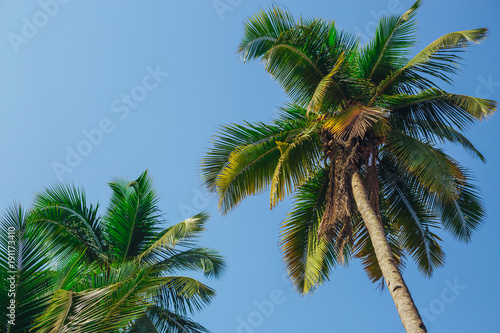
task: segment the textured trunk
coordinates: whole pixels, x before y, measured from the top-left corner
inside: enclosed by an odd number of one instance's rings
[[[408,333],[420,333],[427,332],[426,328],[421,318],[403,278],[396,265],[381,222],[370,204],[361,178],[358,172],[354,172],[352,178],[352,187],[354,199],[368,231],[381,270],[400,317],[403,325]]]

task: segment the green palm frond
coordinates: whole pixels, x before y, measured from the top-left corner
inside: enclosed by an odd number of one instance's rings
[[[111,198],[107,213],[103,218],[103,229],[112,253],[114,257],[122,260],[139,255],[142,251],[145,245],[151,242],[155,236],[157,231],[156,226],[160,220],[160,214],[158,206],[157,208],[158,198],[156,192],[152,185],[152,180],[145,171],[137,180],[130,182],[122,180],[117,180],[109,184],[113,192]]]
[[[99,218],[97,212],[99,205],[87,205],[86,196],[84,190],[73,185],[65,184],[55,184],[36,194],[34,200],[34,211],[30,214],[34,217],[31,219],[34,223],[45,224],[52,224],[58,228],[67,235],[66,239],[68,247],[72,247],[80,252],[85,251],[90,260],[97,259],[103,262],[107,260],[105,253],[106,247],[102,240],[102,230]]]
[[[321,109],[332,109],[338,102],[343,100],[345,96],[344,96],[342,91],[336,82],[334,76],[340,72],[345,63],[345,55],[341,54],[338,58],[335,64],[328,74],[324,76],[316,87],[314,92],[309,102],[307,109],[307,115],[312,111],[317,113]]]
[[[144,247],[144,251],[135,258],[140,261],[144,260],[148,261],[157,262],[158,258],[155,259],[155,255],[161,257],[163,254],[170,255],[176,246],[191,246],[193,241],[196,240],[205,229],[205,224],[209,218],[208,213],[203,212],[167,228],[159,233]]]
[[[52,224],[42,224],[33,222],[34,217],[17,204],[12,204],[0,218],[1,231],[0,236],[0,265],[1,269],[0,276],[0,306],[1,304],[0,314],[6,319],[8,313],[11,300],[15,300],[15,308],[16,314],[15,327],[9,324],[8,320],[2,320],[0,324],[0,330],[7,332],[26,332],[32,327],[34,320],[42,314],[50,301],[50,296],[56,286],[56,274],[53,270],[56,264],[68,256],[73,248],[68,248],[65,239],[67,235],[61,232],[60,228]],[[15,289],[11,288],[11,282],[15,285]]]
[[[383,80],[379,84],[376,94],[372,98],[371,103],[387,89],[401,75],[408,71],[419,73],[432,76],[442,80],[448,83],[452,82],[448,75],[458,73],[458,65],[461,58],[456,53],[467,47],[472,43],[478,43],[486,37],[487,33],[487,28],[476,29],[449,33],[439,38],[427,46],[398,70],[390,74]]]
[[[471,239],[472,233],[480,227],[484,221],[486,214],[483,205],[483,201],[480,194],[479,188],[472,182],[474,179],[470,171],[461,166],[461,173],[464,174],[466,181],[459,183],[459,193],[458,197],[450,201],[441,198],[432,194],[428,194],[427,200],[434,210],[440,217],[441,223],[445,229],[455,238],[460,241],[469,242]]]
[[[464,130],[476,120],[481,120],[493,114],[496,110],[496,102],[489,100],[462,95],[450,94],[438,89],[427,89],[415,95],[408,95],[404,94],[393,96],[382,96],[382,103],[386,108],[391,109],[391,121],[399,130],[411,131],[413,124],[417,124],[424,131],[425,125],[432,124],[436,127],[443,125],[439,130],[444,131],[443,127],[452,127],[460,130]]]
[[[214,148],[210,150],[202,162],[202,173],[206,185],[209,190],[216,190],[219,198],[219,206],[222,213],[226,213],[237,205],[245,197],[265,191],[273,181],[273,176],[280,175],[276,173],[277,167],[281,167],[285,158],[296,158],[298,153],[310,157],[319,156],[317,141],[307,139],[312,138],[317,134],[310,130],[310,121],[305,118],[305,110],[301,109],[296,119],[277,118],[271,126],[260,123],[243,126],[235,125],[224,127],[221,135],[214,140]],[[309,169],[314,161],[302,160],[305,164],[301,166],[293,165],[293,169],[288,169],[287,175],[292,179],[284,181],[296,183],[304,179],[304,171]],[[290,150],[280,162],[284,146],[295,141],[297,145],[292,145]],[[289,110],[283,117],[290,118],[293,111]],[[300,137],[304,140],[296,140]]]
[[[281,223],[281,238],[280,242],[283,255],[288,274],[298,292],[304,294],[314,291],[318,286],[327,281],[331,270],[337,263],[337,255],[334,243],[329,243],[318,237],[318,229],[325,209],[326,195],[328,184],[328,170],[322,169],[306,183],[298,188],[294,197],[295,201],[293,207],[286,220]]]
[[[337,73],[338,69],[332,73],[333,69],[342,55],[349,58],[353,56],[358,43],[357,37],[335,28],[335,23],[317,19],[305,19],[301,18],[295,21],[292,15],[285,10],[275,6],[267,12],[261,11],[246,22],[244,36],[238,50],[244,61],[251,59],[260,58],[264,61],[266,70],[279,82],[295,102],[304,106],[309,103],[312,95],[324,77],[331,73],[327,80],[327,85],[332,94],[328,96],[331,102],[338,102],[346,99],[343,87],[338,80],[342,80],[342,73]]]
[[[63,260],[54,268],[57,272],[54,283],[54,289],[57,290],[61,289],[68,291],[80,291],[90,289],[91,286],[86,278],[98,269],[99,265],[94,262],[88,263],[88,260],[85,260],[86,254],[84,250],[81,254],[73,253],[71,254]]]
[[[184,316],[182,316],[166,309],[155,306],[150,309],[149,314],[152,323],[156,328],[158,333],[211,333],[208,329]],[[136,332],[134,331],[129,333]]]
[[[415,177],[422,186],[446,202],[457,198],[460,192],[459,185],[465,178],[457,162],[447,155],[441,150],[421,141],[397,131],[392,131],[388,137],[382,152],[384,154],[390,154],[396,162],[401,168]]]
[[[425,199],[420,196],[418,191],[418,187],[413,186],[414,178],[406,176],[403,170],[397,170],[397,166],[387,157],[380,160],[383,199],[384,205],[383,214],[391,221],[393,226],[398,229],[397,236],[400,240],[403,249],[413,258],[421,272],[427,276],[431,276],[434,270],[439,267],[444,265],[445,255],[439,243],[442,240],[433,232],[439,229],[438,217],[430,208]]]
[[[207,277],[219,278],[225,270],[225,263],[223,257],[216,251],[210,249],[200,248],[191,248],[196,240],[205,229],[204,225],[210,216],[203,212],[166,229],[158,234],[156,238],[136,259],[147,263],[152,266],[155,271],[172,273],[181,270],[193,270],[200,271]],[[185,248],[178,251],[178,247]]]
[[[160,270],[164,272],[174,273],[183,270],[190,270],[199,271],[209,278],[218,278],[225,272],[225,263],[223,257],[216,251],[203,248],[192,248],[187,250],[174,253],[166,259],[159,261],[153,265],[153,270]]]
[[[56,206],[60,209],[68,212],[68,216],[73,218],[83,224],[89,229],[91,230],[93,240],[97,243],[101,236],[102,232],[98,214],[97,215],[99,204],[94,205],[90,204],[90,205],[87,204],[86,195],[84,190],[73,185],[61,184],[57,184],[48,187],[43,191],[36,194],[34,200],[34,206],[42,210],[50,209],[50,207]]]
[[[310,103],[311,98],[326,75],[331,74],[328,80],[328,86],[331,93],[328,97],[331,103],[343,102],[346,98],[345,84],[341,82],[350,71],[349,66],[342,66],[343,58],[352,58],[357,44],[356,39],[346,33],[335,28],[334,23],[315,19],[317,20],[303,20],[294,28],[281,35],[267,53],[262,56],[267,72],[279,82],[294,102],[304,106]],[[333,39],[338,42],[331,45]]]
[[[360,51],[358,62],[362,77],[366,78],[377,84],[386,77],[387,73],[397,69],[401,58],[405,56],[409,53],[409,48],[415,45],[416,39],[414,35],[416,30],[415,23],[415,17],[417,10],[420,6],[420,0],[419,0],[405,13],[400,16],[393,15],[380,18],[373,40]]]
[[[166,309],[169,309],[180,315],[191,314],[201,310],[212,301],[215,296],[215,291],[211,288],[193,278],[181,276],[169,276],[165,277],[159,277],[158,279],[162,286],[156,291],[155,302],[156,305]]]
[[[230,159],[236,150],[240,150],[247,147],[262,145],[262,149],[266,148],[266,144],[274,149],[268,154],[280,155],[277,146],[272,144],[278,141],[286,141],[287,138],[294,136],[306,126],[307,122],[303,109],[290,105],[281,111],[278,119],[274,121],[272,125],[266,125],[262,123],[244,123],[244,125],[231,125],[223,126],[213,140],[213,147],[209,149],[201,163],[201,170],[203,182],[208,191],[214,193],[218,191],[218,183],[220,174],[224,169],[228,167]]]
[[[280,156],[277,164],[275,168],[270,186],[270,204],[272,208],[287,195],[291,194],[294,189],[305,182],[315,170],[322,156],[321,152],[322,148],[318,135],[318,124],[313,124],[306,128],[297,135],[289,142],[281,142],[277,141],[276,143],[280,152]]]
[[[243,37],[239,47],[238,52],[244,61],[261,57],[269,50],[280,35],[290,30],[295,26],[296,22],[293,16],[286,11],[277,6],[273,6],[267,12],[263,10],[260,11],[243,23],[245,27]]]
[[[283,40],[276,43],[263,57],[266,71],[277,81],[281,84],[285,91],[295,103],[302,105],[306,105],[322,80],[328,73],[323,71],[311,58],[307,53],[287,40]],[[330,85],[334,87],[336,95],[340,97],[339,100],[344,100],[345,96],[338,83],[331,79]]]

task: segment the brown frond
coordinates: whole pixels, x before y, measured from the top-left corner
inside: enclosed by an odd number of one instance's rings
[[[332,165],[328,176],[329,180],[326,196],[326,203],[325,210],[318,231],[318,237],[323,238],[329,242],[334,241],[341,257],[343,256],[345,246],[352,238],[351,214],[352,202],[352,196],[350,184],[350,178],[355,168],[358,157],[359,143],[347,142],[338,139],[334,139],[329,131],[324,131],[322,137],[325,143],[326,158],[330,159]],[[342,262],[343,258],[339,258]]]
[[[362,105],[353,105],[331,117],[325,124],[324,128],[328,130],[338,139],[349,142],[354,138],[363,138],[368,130],[379,122],[382,127],[388,126],[387,115],[387,111],[382,108],[376,107],[369,107]]]

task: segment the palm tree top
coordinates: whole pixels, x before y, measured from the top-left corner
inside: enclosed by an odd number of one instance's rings
[[[372,250],[370,240],[358,214],[352,211],[352,197],[347,185],[354,169],[362,173],[372,205],[383,221],[396,262],[403,268],[405,255],[410,255],[424,274],[429,275],[445,261],[436,230],[442,227],[459,240],[468,241],[485,216],[478,188],[474,185],[472,173],[437,146],[446,141],[461,146],[473,156],[485,161],[484,155],[462,134],[476,121],[486,119],[496,111],[497,103],[492,100],[451,93],[442,89],[440,85],[452,83],[452,77],[459,73],[463,50],[486,39],[488,30],[484,28],[452,32],[438,38],[418,52],[413,49],[416,44],[416,15],[420,5],[418,1],[402,15],[389,15],[381,18],[373,38],[365,45],[360,45],[358,36],[337,27],[334,21],[312,18],[295,17],[277,5],[260,11],[245,21],[243,36],[237,52],[245,62],[260,58],[266,71],[281,85],[291,100],[270,124],[258,122],[222,126],[202,162],[202,178],[207,190],[217,196],[221,213],[226,214],[248,196],[269,191],[271,208],[288,195],[293,195],[295,203],[282,227],[282,249],[289,274],[300,292],[307,293],[327,279],[332,266],[345,261],[353,254],[361,259],[370,277],[376,281],[382,277]],[[329,233],[329,242],[321,245],[315,244],[317,233]],[[335,194],[329,190],[330,179],[337,179],[338,186]],[[353,223],[337,224],[341,216]]]
[[[24,332],[28,330],[45,332],[62,330],[85,332],[119,331],[124,332],[141,332],[146,330],[201,333],[209,330],[190,319],[190,315],[208,305],[215,296],[215,290],[194,278],[184,274],[189,270],[201,273],[208,278],[219,278],[225,270],[225,262],[218,252],[198,245],[198,240],[209,217],[204,211],[179,223],[164,227],[162,215],[158,206],[158,197],[151,178],[146,171],[135,180],[117,179],[109,183],[112,192],[108,207],[102,216],[99,212],[99,204],[88,204],[84,190],[73,185],[57,184],[50,186],[35,196],[33,208],[25,212],[19,206],[13,206],[0,220],[2,227],[17,229],[19,261],[17,304],[20,312],[28,314],[19,316],[15,329]],[[2,235],[0,249],[5,250],[8,239]],[[4,289],[2,304],[9,301]]]

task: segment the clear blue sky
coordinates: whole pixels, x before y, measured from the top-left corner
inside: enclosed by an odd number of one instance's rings
[[[59,8],[47,6],[51,16],[43,14],[39,1],[10,1],[0,2],[0,128],[0,173],[3,179],[0,194],[0,208],[15,200],[28,206],[34,193],[59,178],[84,185],[90,199],[106,203],[109,193],[106,183],[116,176],[134,179],[145,169],[149,169],[161,196],[161,207],[169,221],[176,222],[201,209],[209,211],[212,216],[203,244],[219,249],[228,259],[229,270],[222,280],[210,283],[219,293],[213,304],[195,318],[216,333],[291,332],[403,332],[402,327],[389,293],[380,293],[354,260],[349,267],[335,270],[329,282],[306,298],[297,296],[283,278],[284,270],[278,245],[279,224],[289,207],[290,202],[284,202],[274,211],[268,211],[267,195],[250,198],[225,218],[217,213],[215,200],[200,195],[198,168],[200,159],[218,125],[231,122],[269,120],[287,99],[258,62],[244,66],[235,54],[242,31],[242,20],[268,5],[264,0],[220,0],[225,6],[217,11],[212,0],[198,1],[190,0],[174,1],[60,0]],[[498,238],[500,234],[498,188],[499,150],[495,135],[500,127],[499,115],[469,131],[470,138],[487,156],[486,166],[453,148],[451,154],[476,171],[488,211],[487,221],[468,245],[459,243],[444,234],[444,246],[448,256],[445,268],[438,270],[432,279],[424,278],[410,262],[404,275],[430,331],[443,333],[499,332],[500,295]],[[466,65],[451,91],[499,100],[500,72],[497,62],[500,51],[500,5],[496,0],[456,1],[434,1],[426,0],[418,14],[420,47],[448,32],[486,26],[492,30],[489,39],[466,54]],[[335,19],[338,25],[366,36],[371,35],[377,17],[383,12],[407,10],[413,2],[405,0],[358,1],[282,0],[293,13]],[[85,143],[86,133],[93,136],[94,144]],[[70,150],[87,155],[79,159]],[[139,103],[126,98],[133,93]]]

